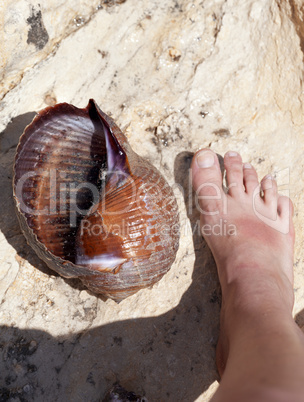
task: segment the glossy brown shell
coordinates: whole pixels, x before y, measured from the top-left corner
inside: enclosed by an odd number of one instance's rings
[[[19,221],[27,241],[50,268],[67,278],[77,277],[92,291],[119,301],[157,282],[169,269],[175,258],[179,240],[179,224],[177,204],[172,190],[158,170],[132,150],[126,138],[114,122],[100,110],[94,101],[90,100],[88,106],[83,109],[64,103],[42,110],[25,130],[20,139],[16,154],[14,170],[14,193]]]

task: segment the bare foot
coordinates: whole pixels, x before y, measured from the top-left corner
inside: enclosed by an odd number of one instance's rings
[[[195,155],[192,165],[192,182],[197,195],[201,216],[201,231],[215,258],[222,290],[221,327],[217,350],[217,365],[224,384],[229,365],[229,381],[241,381],[245,372],[251,379],[257,373],[266,388],[280,386],[293,374],[293,361],[289,364],[284,357],[277,353],[275,347],[282,348],[287,341],[292,340],[289,354],[297,353],[303,361],[297,361],[300,369],[304,367],[304,338],[292,320],[293,294],[293,258],[294,230],[292,222],[292,205],[289,198],[278,195],[276,181],[268,174],[259,184],[256,170],[248,163],[243,164],[240,155],[235,152],[228,152],[224,158],[228,191],[224,191],[222,184],[222,176],[217,156],[211,150],[201,150]],[[273,379],[270,369],[263,360],[275,359],[277,364],[285,366],[279,374],[275,374]],[[302,369],[301,378],[302,384],[297,384],[304,392],[304,375]],[[246,393],[241,397],[250,399]],[[230,398],[238,397],[232,393]],[[226,400],[230,400],[226,392]]]

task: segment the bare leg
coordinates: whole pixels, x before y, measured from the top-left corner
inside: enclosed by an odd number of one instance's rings
[[[260,195],[259,184],[255,169],[250,164],[243,164],[240,155],[234,152],[226,153],[224,160],[228,189],[227,195],[222,188],[222,178],[218,160],[215,154],[209,150],[202,150],[195,155],[192,165],[192,174],[193,186],[198,195],[201,212],[201,230],[215,258],[222,290],[221,326],[217,352],[217,364],[221,379],[220,386],[213,399],[214,402],[248,402],[253,401],[264,402],[291,402],[304,401],[304,336],[292,319],[293,295],[293,257],[294,231],[292,221],[292,204],[287,197],[278,196],[275,180],[266,176],[262,181],[263,196]]]

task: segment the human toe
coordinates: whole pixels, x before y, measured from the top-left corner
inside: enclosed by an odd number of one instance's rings
[[[257,173],[254,167],[249,163],[244,163],[243,166],[243,177],[244,185],[246,193],[251,194],[257,189],[259,189],[259,185]]]
[[[294,213],[294,209],[293,204],[289,197],[281,195],[280,194],[277,201],[277,205],[278,215],[280,216],[287,217],[291,219],[292,219]]]
[[[241,155],[234,151],[230,151],[225,154],[224,159],[224,164],[226,172],[226,178],[228,190],[228,194],[232,196],[237,196],[244,193],[243,180],[243,167]]]
[[[275,208],[277,207],[277,197],[278,199],[277,184],[275,179],[272,175],[268,174],[262,179],[261,184],[261,188],[263,192],[263,196],[265,203],[266,204]]]
[[[216,211],[219,203],[223,196],[222,185],[222,176],[218,159],[216,154],[212,151],[208,149],[202,149],[195,154],[192,163],[191,168],[192,184],[195,191],[197,193],[199,205],[202,211]]]

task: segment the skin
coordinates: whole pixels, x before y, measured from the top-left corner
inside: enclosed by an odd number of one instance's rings
[[[226,152],[224,159],[228,192],[223,191],[222,176],[217,155],[210,150],[203,149],[196,153],[193,159],[191,171],[193,186],[197,194],[202,233],[212,252],[217,265],[222,292],[222,300],[219,341],[217,347],[217,365],[221,378],[220,385],[211,402],[257,402],[291,402],[304,401],[304,335],[293,320],[292,311],[294,301],[293,290],[293,260],[294,230],[292,222],[292,204],[288,197],[278,195],[276,181],[268,175],[259,183],[256,171],[250,164],[243,164],[241,157],[237,152]],[[225,223],[226,231],[218,229]],[[226,227],[230,228],[229,235]]]

